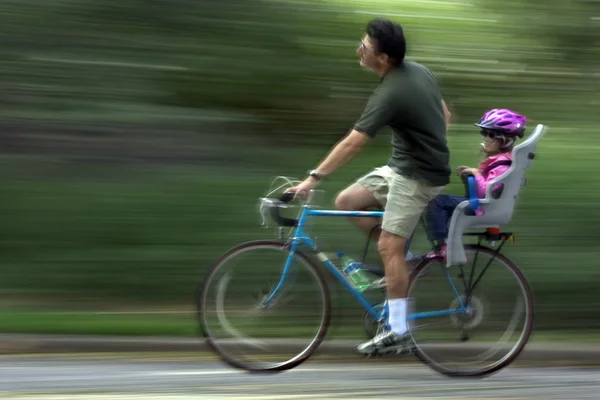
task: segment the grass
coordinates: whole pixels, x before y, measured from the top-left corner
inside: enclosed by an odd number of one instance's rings
[[[7,333],[42,334],[96,335],[141,337],[186,338],[201,336],[194,315],[189,313],[171,314],[152,313],[140,314],[135,311],[124,313],[69,311],[63,312],[41,311],[18,311],[0,310],[0,332]],[[534,331],[529,343],[548,343],[600,345],[600,330],[572,329],[549,331]],[[360,324],[360,316],[357,314],[356,325],[332,325],[328,332],[327,339],[353,339],[360,340],[365,337]],[[293,319],[277,329],[271,329],[262,336],[277,338],[293,338],[301,336],[302,327],[295,325]],[[481,336],[474,336],[475,340],[482,340]]]
[[[194,314],[185,312],[177,313],[154,313],[150,312],[142,314],[136,311],[115,313],[91,311],[46,311],[24,310],[0,310],[0,332],[7,333],[77,334],[82,335],[107,335],[130,336],[167,337],[197,337],[200,333]],[[315,327],[303,327],[298,325],[294,319],[289,319],[276,328],[260,329],[268,337],[296,337],[313,332]],[[360,324],[360,315],[356,315],[357,326],[330,327],[331,336],[338,338],[350,338],[360,336],[362,331]]]

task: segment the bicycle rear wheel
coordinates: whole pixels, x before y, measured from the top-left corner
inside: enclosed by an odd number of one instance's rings
[[[411,276],[409,287],[409,296],[413,301],[411,313],[442,312],[422,318],[409,320],[410,328],[415,345],[415,354],[418,358],[437,372],[451,377],[482,377],[498,371],[512,363],[522,351],[529,339],[533,327],[534,307],[532,291],[522,272],[507,258],[491,249],[478,245],[464,245],[468,260],[466,265],[447,268],[441,257],[427,259],[419,265]],[[465,306],[469,310],[450,315],[442,311],[462,310]]]
[[[325,337],[331,318],[331,302],[328,288],[321,272],[305,255],[296,250],[288,267],[284,267],[289,256],[289,247],[282,241],[252,241],[234,247],[219,258],[209,269],[197,293],[197,315],[202,333],[210,347],[230,366],[252,372],[276,372],[290,369],[307,360],[317,349]]]

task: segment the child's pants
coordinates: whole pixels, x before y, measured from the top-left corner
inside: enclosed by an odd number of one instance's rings
[[[427,218],[428,222],[427,231],[428,239],[431,241],[436,241],[440,242],[447,238],[451,218],[454,211],[460,203],[469,199],[465,197],[445,194],[440,194],[431,201],[429,202],[427,210]],[[469,208],[470,213],[474,214],[470,209]]]

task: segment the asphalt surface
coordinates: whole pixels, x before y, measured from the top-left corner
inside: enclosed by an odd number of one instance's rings
[[[164,353],[156,355],[88,355],[0,356],[0,397],[4,399],[80,400],[84,399],[107,400],[152,399],[175,400],[200,399],[259,399],[263,400],[312,399],[349,399],[353,398],[384,399],[519,399],[598,399],[600,383],[597,379],[600,370],[595,368],[511,367],[485,379],[453,379],[442,376],[421,365],[398,365],[373,362],[358,364],[323,362],[308,362],[288,372],[270,375],[250,374],[230,368],[218,361],[204,360],[200,362],[196,356],[181,357]]]

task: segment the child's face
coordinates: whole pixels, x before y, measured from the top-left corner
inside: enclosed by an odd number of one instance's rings
[[[482,135],[484,135],[484,141],[482,144],[483,150],[485,153],[492,154],[500,152],[502,143],[502,141],[500,138],[496,138],[493,132],[486,131],[482,131]]]

